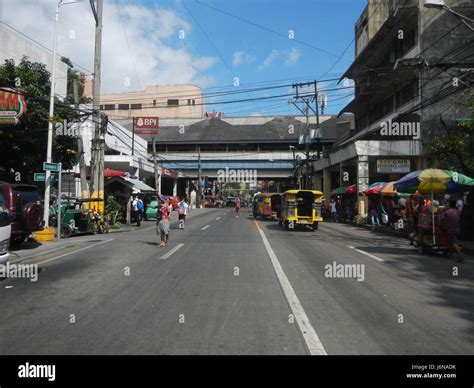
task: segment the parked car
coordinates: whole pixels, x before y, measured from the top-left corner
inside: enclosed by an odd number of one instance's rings
[[[4,182],[0,182],[0,193],[3,195],[6,206],[10,213],[12,218],[11,227],[11,244],[24,242],[30,234],[43,229],[44,224],[43,219],[43,207],[41,204],[41,198],[37,186],[22,184],[9,184]]]
[[[11,229],[11,215],[6,205],[5,199],[2,191],[0,191],[0,265],[4,265],[8,262],[9,258],[9,254],[8,252],[10,243]]]

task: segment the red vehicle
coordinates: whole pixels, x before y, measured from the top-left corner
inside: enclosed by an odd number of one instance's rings
[[[169,200],[169,202],[172,206],[174,211],[175,210],[179,207],[180,198],[177,196],[163,196],[165,200]]]
[[[26,240],[30,233],[42,230],[44,225],[43,218],[43,207],[41,204],[41,198],[37,186],[22,184],[9,184],[4,182],[0,182],[0,191],[5,199],[5,203],[12,216],[11,229],[11,243],[20,243]]]

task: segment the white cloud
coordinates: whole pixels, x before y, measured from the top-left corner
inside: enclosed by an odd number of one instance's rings
[[[130,56],[117,5],[116,0],[105,0],[103,15],[102,56],[102,83],[101,88],[103,93],[133,90],[139,90],[136,72],[142,88],[151,84],[164,84],[189,83],[207,86],[214,83],[214,78],[204,73],[217,62],[217,58],[193,55],[190,50],[189,36],[192,26],[172,10],[153,5],[149,6],[139,5],[121,0],[119,4],[124,26],[135,64],[135,68]],[[58,40],[58,53],[66,57],[92,71],[94,52],[94,20],[88,0],[87,2],[64,5],[60,8],[60,16]],[[52,49],[54,19],[54,13],[57,0],[22,0],[20,3],[14,0],[6,0],[3,4],[3,19],[9,24],[48,47]],[[125,78],[129,78],[130,86],[125,86]],[[179,39],[181,29],[184,33],[184,39]],[[75,39],[70,39],[72,30]]]
[[[288,54],[286,59],[285,64],[289,65],[296,64],[300,56],[300,52],[298,49],[294,48],[292,48]]]
[[[264,59],[263,63],[259,65],[258,70],[261,71],[262,71],[266,69],[271,66],[271,65],[274,61],[279,55],[279,54],[278,50],[273,49],[268,56]]]
[[[255,57],[252,55],[244,51],[237,51],[233,53],[233,64],[234,66],[238,66],[242,64],[246,64],[251,63],[255,61]]]

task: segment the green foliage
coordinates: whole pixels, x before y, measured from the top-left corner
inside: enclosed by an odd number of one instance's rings
[[[121,212],[122,207],[119,202],[118,202],[112,197],[108,197],[106,200],[105,210],[107,214],[110,214],[118,211]]]
[[[45,65],[29,61],[26,56],[16,65],[12,59],[6,60],[0,67],[0,87],[7,87],[19,89],[25,96],[27,107],[27,113],[18,126],[0,126],[0,180],[14,181],[14,173],[20,172],[22,182],[33,183],[33,172],[42,171],[42,164],[46,159],[50,85],[50,74],[47,70]],[[68,150],[77,150],[77,140],[71,137],[59,136],[53,136],[53,162],[63,162],[63,169],[70,169],[76,162],[74,154]],[[54,121],[61,121],[66,120],[71,121],[75,119],[75,113],[67,102],[56,99]]]
[[[455,131],[450,131],[438,137],[432,142],[426,146],[425,151],[426,155],[432,164],[432,167],[453,170],[457,171],[472,177],[474,173],[474,91],[471,90],[461,95],[456,112],[458,114],[463,111],[468,111],[467,117],[464,114]]]

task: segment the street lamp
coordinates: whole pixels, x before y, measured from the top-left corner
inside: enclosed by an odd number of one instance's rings
[[[468,23],[465,21],[469,21],[470,23],[474,23],[474,19],[472,19],[455,11],[451,8],[445,4],[444,0],[425,0],[424,3],[424,7],[430,9],[430,8],[441,9],[445,10],[455,15],[472,31],[474,31],[474,27],[472,26]]]
[[[85,1],[86,0],[78,0],[65,2],[64,0],[59,0],[56,7],[53,41],[52,71],[51,77],[50,98],[48,121],[49,122],[48,127],[47,152],[46,163],[52,163],[52,148],[53,126],[54,105],[55,89],[56,64],[57,39],[59,16],[59,10],[61,6]],[[46,172],[45,185],[44,208],[44,216],[45,228],[49,227],[49,217],[50,195],[50,177],[51,172],[48,169]]]

